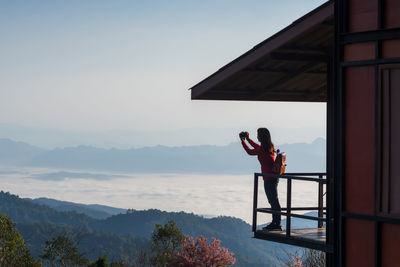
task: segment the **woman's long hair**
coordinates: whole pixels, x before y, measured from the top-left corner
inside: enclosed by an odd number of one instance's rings
[[[261,147],[263,151],[270,154],[274,153],[275,149],[273,144],[271,140],[271,136],[269,130],[266,128],[259,128],[257,131],[259,141],[261,142]]]

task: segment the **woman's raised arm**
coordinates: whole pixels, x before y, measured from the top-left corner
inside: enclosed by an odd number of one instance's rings
[[[250,145],[254,148],[259,148],[260,146],[260,145],[251,140],[248,136],[247,138],[246,138]]]
[[[246,152],[250,155],[256,155],[258,154],[256,149],[250,149],[245,142],[244,139],[241,139],[241,141],[242,145]]]

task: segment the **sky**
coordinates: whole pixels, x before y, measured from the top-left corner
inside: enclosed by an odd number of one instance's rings
[[[80,133],[113,131],[122,132],[154,132],[167,131],[175,133],[181,130],[198,129],[193,136],[207,135],[211,141],[210,129],[231,129],[237,127],[254,127],[265,126],[271,129],[299,128],[324,129],[326,122],[326,105],[321,103],[243,102],[227,101],[191,101],[189,88],[303,15],[325,2],[320,0],[259,0],[252,1],[222,0],[182,1],[168,0],[158,1],[80,0],[63,1],[45,0],[27,1],[1,0],[0,8],[0,123],[55,131]],[[197,138],[185,143],[196,143]],[[140,140],[130,142],[137,146]],[[170,144],[179,144],[178,140]],[[310,134],[305,133],[301,139]]]

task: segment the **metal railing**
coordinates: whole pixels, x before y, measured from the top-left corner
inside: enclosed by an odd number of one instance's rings
[[[254,173],[254,185],[253,208],[253,218],[252,229],[254,233],[256,231],[257,221],[257,212],[276,214],[281,214],[282,216],[286,216],[286,236],[289,237],[291,230],[291,217],[301,218],[309,220],[314,220],[318,221],[318,228],[323,227],[323,222],[326,222],[326,218],[323,216],[326,209],[323,205],[323,185],[327,183],[326,173],[287,173],[280,175],[274,174],[270,174]],[[258,179],[260,176],[283,179],[287,179],[287,188],[286,199],[287,207],[281,208],[281,211],[275,211],[269,208],[258,208]],[[318,182],[318,207],[292,207],[291,203],[292,199],[292,181],[295,180],[314,182]],[[293,214],[292,211],[312,211],[317,209],[318,213],[318,217],[300,214]]]

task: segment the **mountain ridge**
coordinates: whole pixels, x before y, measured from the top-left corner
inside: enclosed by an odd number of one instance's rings
[[[174,147],[158,146],[133,149],[106,149],[89,146],[82,146],[59,148],[48,150],[41,149],[26,143],[16,142],[9,139],[0,139],[0,158],[4,165],[31,167],[40,167],[66,169],[93,170],[103,171],[149,173],[184,173],[243,174],[259,169],[259,165],[256,159],[247,155],[239,142],[223,146],[207,145]],[[320,138],[311,143],[280,144],[279,149],[287,153],[287,172],[325,172],[326,144],[325,140]]]
[[[114,215],[127,212],[127,210],[119,208],[96,204],[87,204],[77,203],[66,201],[62,201],[54,199],[42,197],[40,198],[31,199],[29,198],[23,198],[35,203],[47,206],[54,209],[58,211],[74,211],[78,213],[85,214],[93,218],[98,219],[105,219]]]

